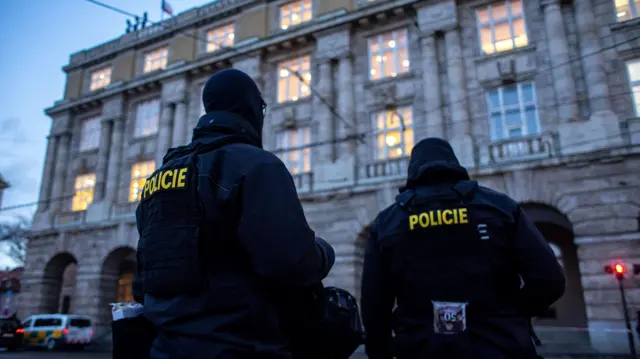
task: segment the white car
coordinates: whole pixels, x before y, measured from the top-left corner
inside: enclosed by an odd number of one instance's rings
[[[40,314],[27,317],[22,323],[24,330],[24,346],[34,346],[45,347],[51,351],[59,347],[65,347],[70,346],[82,349],[91,343],[94,332],[93,322],[91,318],[87,316],[71,314]]]

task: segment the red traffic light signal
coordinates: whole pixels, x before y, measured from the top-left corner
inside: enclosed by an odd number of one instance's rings
[[[606,265],[604,269],[606,273],[610,274],[614,274],[618,279],[622,279],[624,275],[628,272],[628,268],[627,267],[624,263],[620,262],[616,262],[610,265]],[[633,267],[633,273],[636,274],[640,273],[640,266],[634,264]]]
[[[614,271],[618,274],[624,274],[626,271],[626,267],[622,264],[620,263],[616,263],[614,267]]]

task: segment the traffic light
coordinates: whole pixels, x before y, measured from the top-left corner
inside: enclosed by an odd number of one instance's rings
[[[616,278],[620,281],[624,276],[624,275],[627,271],[627,269],[624,263],[620,262],[617,262],[610,265],[605,266],[605,272],[609,274],[615,274]],[[634,273],[636,269],[634,265]]]

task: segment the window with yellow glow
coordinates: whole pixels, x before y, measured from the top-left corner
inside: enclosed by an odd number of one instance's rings
[[[375,114],[373,118],[377,146],[376,147],[376,160],[382,160],[393,159],[408,156],[410,156],[414,143],[414,136],[412,112],[412,107],[401,107],[394,110],[388,110]]]
[[[92,72],[91,75],[90,90],[93,91],[107,86],[110,84],[112,68],[111,67],[107,67]]]
[[[312,0],[301,0],[282,5],[280,8],[280,27],[285,30],[292,26],[298,25],[304,22],[310,21],[312,18]]]
[[[153,161],[148,161],[136,163],[132,166],[131,175],[130,189],[129,194],[129,202],[136,202],[141,199],[142,191],[147,178],[152,174],[155,169],[155,161],[151,160]]]
[[[640,0],[615,0],[614,2],[615,4],[617,20],[620,22],[626,21],[638,17],[640,14]]]
[[[405,73],[409,71],[410,65],[407,43],[407,29],[402,29],[374,36],[368,39],[369,62],[370,66],[369,73],[369,79],[374,80],[391,77],[395,77],[399,74]]]
[[[207,32],[207,52],[213,52],[218,50],[222,48],[229,47],[233,46],[235,34],[234,33],[234,24],[229,24],[211,30]]]
[[[163,47],[149,52],[144,55],[144,73],[151,72],[157,70],[162,70],[166,69],[168,58],[168,47]]]
[[[282,62],[278,65],[278,102],[281,103],[289,101],[296,101],[301,98],[308,97],[310,94],[309,84],[311,83],[310,60],[309,56],[302,57]],[[303,81],[299,78],[302,77]]]
[[[134,133],[134,137],[139,138],[149,136],[158,132],[160,115],[160,99],[154,99],[137,104],[136,115]]]
[[[75,195],[72,201],[72,211],[83,211],[87,209],[88,205],[92,203],[94,194],[94,190],[96,181],[95,173],[86,174],[80,175],[76,177],[74,189],[75,189]]]
[[[495,2],[490,5],[477,9],[476,12],[481,49],[484,54],[491,54],[510,50],[528,45],[528,39],[523,9],[523,0],[507,0],[505,1]]]
[[[116,302],[132,302],[133,300],[132,286],[134,279],[134,272],[124,272],[118,280],[117,289]]]
[[[93,150],[99,147],[101,125],[100,124],[100,117],[85,119],[82,123],[80,143],[79,151],[86,151]]]
[[[277,147],[278,155],[293,175],[303,173],[307,173],[311,171],[310,167],[311,163],[310,154],[311,156],[311,149],[309,145],[311,142],[309,126],[281,132],[277,134]]]

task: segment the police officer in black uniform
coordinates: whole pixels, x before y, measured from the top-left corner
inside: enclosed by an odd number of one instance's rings
[[[366,350],[370,359],[474,358],[490,359],[537,358],[530,334],[530,318],[545,310],[563,294],[565,282],[563,271],[545,240],[517,203],[505,195],[478,185],[460,165],[449,143],[439,138],[429,138],[419,142],[412,151],[407,182],[393,205],[381,212],[373,223],[367,245],[363,270],[361,308],[366,334]]]
[[[266,105],[257,86],[249,76],[235,69],[227,69],[214,74],[205,85],[202,96],[206,114],[199,119],[190,144],[170,150],[163,159],[163,164],[146,181],[136,215],[140,238],[137,255],[138,267],[134,290],[135,299],[144,304],[144,316],[154,324],[158,333],[150,354],[151,358],[251,359],[255,358],[290,359],[291,355],[287,336],[281,323],[278,293],[317,286],[328,273],[334,261],[334,250],[323,240],[317,237],[306,221],[291,175],[278,157],[262,149],[262,130]]]

